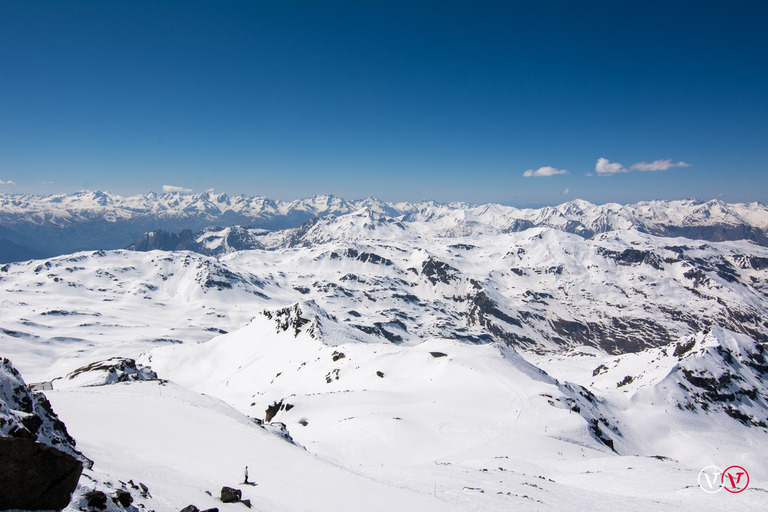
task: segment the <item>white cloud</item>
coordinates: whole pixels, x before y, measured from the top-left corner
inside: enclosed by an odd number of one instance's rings
[[[691,164],[681,161],[675,163],[670,159],[665,159],[661,160],[656,160],[650,163],[645,162],[641,162],[634,164],[630,167],[631,170],[648,171],[665,171],[673,167],[691,167]]]
[[[570,193],[570,189],[569,188],[565,188],[562,192],[563,195],[568,195]]]
[[[0,180],[0,185],[15,185],[15,182],[11,180],[7,180],[7,181]]]
[[[183,187],[170,185],[163,185],[163,192],[166,193],[172,193],[176,192],[183,193],[189,193],[193,192],[192,189],[188,189]]]
[[[611,163],[608,159],[600,157],[602,158],[598,158],[595,168],[596,173],[599,175],[610,175],[620,173],[626,173],[630,171],[625,168],[619,163]]]
[[[523,177],[547,177],[551,176],[564,174],[568,174],[568,171],[559,169],[549,166],[545,166],[535,170],[529,169],[523,173]]]

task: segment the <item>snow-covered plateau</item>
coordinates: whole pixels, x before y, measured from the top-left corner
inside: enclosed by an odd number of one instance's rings
[[[313,201],[339,207],[297,227],[279,230],[237,227],[203,228],[187,236],[188,250],[152,250],[150,232],[137,250],[96,250],[0,265],[0,355],[7,359],[0,373],[0,425],[3,436],[37,436],[39,443],[60,444],[86,464],[68,511],[94,510],[94,490],[107,495],[106,510],[176,512],[193,503],[198,509],[241,510],[295,511],[417,510],[421,511],[694,510],[761,510],[768,501],[768,247],[744,231],[739,237],[725,227],[746,226],[758,233],[768,226],[765,206],[675,202],[593,206],[580,200],[543,210],[515,210],[500,206],[362,204],[325,197]],[[700,471],[707,466],[748,470],[750,482],[744,492],[704,492]],[[682,238],[669,226],[709,227],[709,236]],[[94,209],[137,200],[93,195]],[[229,504],[219,498],[223,485],[241,491],[241,501]],[[209,196],[217,205],[241,205],[246,200]],[[53,412],[39,413],[46,397]],[[14,211],[4,198],[3,215]]]

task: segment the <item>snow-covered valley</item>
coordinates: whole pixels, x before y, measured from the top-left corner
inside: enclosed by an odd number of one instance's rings
[[[445,210],[439,215],[378,210],[369,206],[281,231],[247,230],[251,249],[213,251],[226,245],[231,229],[205,231],[196,242],[211,248],[215,256],[186,251],[92,251],[0,266],[0,355],[9,359],[27,382],[43,390],[84,456],[93,461],[70,508],[77,511],[88,489],[126,490],[135,498],[131,505],[108,502],[114,510],[178,511],[187,505],[237,510],[243,506],[222,504],[217,493],[223,485],[238,487],[255,510],[546,510],[702,510],[759,509],[766,503],[768,462],[768,362],[764,350],[768,337],[768,248],[747,240],[707,241],[658,236],[632,226],[582,234],[551,226],[507,230],[492,211]],[[750,487],[743,493],[706,493],[699,486],[699,472],[706,466],[726,467],[737,464],[750,471]],[[246,464],[254,485],[241,484]]]

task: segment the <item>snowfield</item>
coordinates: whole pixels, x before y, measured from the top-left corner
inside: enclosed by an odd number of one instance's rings
[[[66,390],[49,393],[73,435],[83,439],[79,446],[98,461],[95,466],[107,478],[134,479],[147,485],[153,498],[148,505],[158,510],[179,510],[194,502],[199,508],[222,507],[217,495],[223,484],[242,489],[244,499],[251,499],[256,510],[390,510],[394,507],[416,510],[461,510],[448,501],[377,482],[325,461],[270,434],[221,401],[192,392],[170,383],[161,385],[151,382]],[[249,466],[249,480],[258,485],[242,485],[245,465]]]
[[[255,511],[459,510],[463,511],[550,510],[760,510],[766,502],[768,465],[768,248],[746,240],[713,242],[652,234],[633,221],[639,214],[699,227],[705,218],[759,224],[763,210],[747,205],[647,203],[625,207],[574,202],[547,210],[516,210],[514,223],[525,219],[538,226],[511,230],[509,210],[492,204],[481,207],[385,205],[372,202],[283,231],[236,230],[252,247],[234,251],[231,228],[205,231],[197,240],[215,255],[186,251],[91,251],[0,266],[0,355],[11,360],[28,384],[43,390],[84,456],[92,461],[68,510],[80,510],[90,489],[131,492],[133,505],[109,502],[109,511],[178,511],[191,503],[203,509],[242,510],[243,504],[224,504],[218,499],[221,486],[238,487]],[[750,472],[750,485],[743,493],[705,493],[698,485],[699,471],[712,464],[724,469],[738,463]],[[312,208],[350,206],[318,199]],[[591,221],[578,229],[568,220],[579,215]],[[103,208],[122,202],[104,195]],[[245,465],[254,485],[242,484]],[[7,417],[25,417],[11,406]]]

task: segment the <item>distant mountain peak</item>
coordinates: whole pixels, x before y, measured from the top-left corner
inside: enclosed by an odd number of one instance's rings
[[[296,228],[312,218],[328,216],[366,215],[374,227],[401,222],[429,223],[424,232],[439,236],[464,236],[475,233],[522,231],[534,227],[554,228],[588,238],[602,232],[633,229],[662,236],[677,236],[714,241],[748,239],[768,246],[768,207],[759,203],[731,204],[715,199],[705,202],[699,200],[647,201],[626,205],[611,203],[598,205],[579,199],[537,209],[521,209],[497,204],[471,205],[465,203],[411,202],[387,202],[371,197],[360,200],[348,200],[327,194],[289,201],[275,200],[260,196],[218,194],[210,192],[192,193],[177,191],[144,194],[125,197],[105,191],[84,191],[75,193],[43,196],[23,194],[0,194],[0,235],[14,243],[47,254],[60,254],[86,249],[109,249],[125,247],[144,233],[160,229],[175,233],[187,229],[194,232],[215,226],[239,225],[271,230]]]

